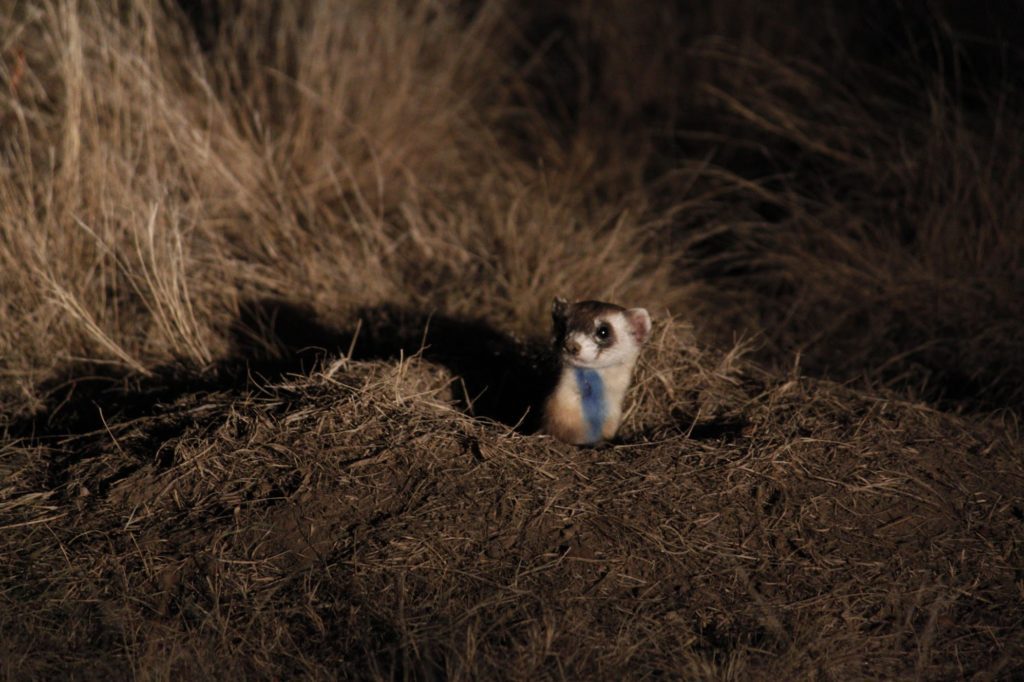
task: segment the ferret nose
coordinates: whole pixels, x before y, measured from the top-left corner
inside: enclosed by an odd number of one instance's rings
[[[568,354],[574,356],[578,354],[580,350],[580,344],[575,341],[566,341],[564,344],[564,351]]]

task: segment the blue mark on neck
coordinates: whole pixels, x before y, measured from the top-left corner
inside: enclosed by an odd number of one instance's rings
[[[581,397],[581,405],[583,417],[587,428],[586,434],[588,443],[595,443],[601,439],[603,427],[607,411],[602,378],[596,370],[585,368],[575,367],[574,371],[577,384]]]

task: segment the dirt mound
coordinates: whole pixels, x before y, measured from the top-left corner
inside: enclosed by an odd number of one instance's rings
[[[4,446],[0,550],[8,558],[0,572],[0,658],[20,675],[177,676],[511,678],[768,677],[926,677],[998,676],[1023,665],[1020,580],[1024,469],[1019,445],[1000,424],[973,424],[928,408],[803,377],[767,375],[738,355],[699,350],[686,330],[670,323],[659,328],[640,372],[620,442],[599,449],[575,448],[455,409],[454,374],[424,359],[357,361],[334,355],[312,372],[249,385],[183,394],[123,420],[108,417],[96,431],[24,439]]]

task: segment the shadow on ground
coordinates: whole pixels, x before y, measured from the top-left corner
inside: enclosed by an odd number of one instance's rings
[[[457,377],[452,389],[458,406],[472,416],[494,420],[528,434],[539,428],[536,405],[552,389],[558,362],[543,341],[523,342],[499,331],[483,321],[415,311],[387,305],[359,309],[350,329],[337,329],[323,323],[311,309],[290,302],[269,299],[247,302],[231,327],[231,352],[226,358],[201,371],[180,363],[164,364],[147,377],[89,363],[74,365],[44,387],[49,397],[45,409],[33,417],[13,423],[9,432],[15,437],[35,439],[74,437],[103,430],[107,424],[153,415],[185,395],[225,391],[243,391],[258,385],[277,382],[290,375],[309,373],[322,361],[343,355],[360,361],[397,359],[417,355],[447,368]]]

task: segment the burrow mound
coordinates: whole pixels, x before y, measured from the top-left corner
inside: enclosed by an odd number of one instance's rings
[[[639,678],[664,673],[686,677],[958,677],[976,673],[1005,674],[1021,665],[1023,468],[1019,443],[1000,425],[971,423],[929,408],[806,378],[768,375],[736,354],[700,350],[686,330],[669,323],[658,329],[638,375],[620,442],[596,449],[572,447],[458,410],[455,374],[421,357],[364,361],[331,356],[309,371],[239,387],[184,392],[140,415],[109,418],[91,432],[24,439],[5,446],[0,515],[2,657],[30,676],[77,670],[80,675],[338,676]]]

